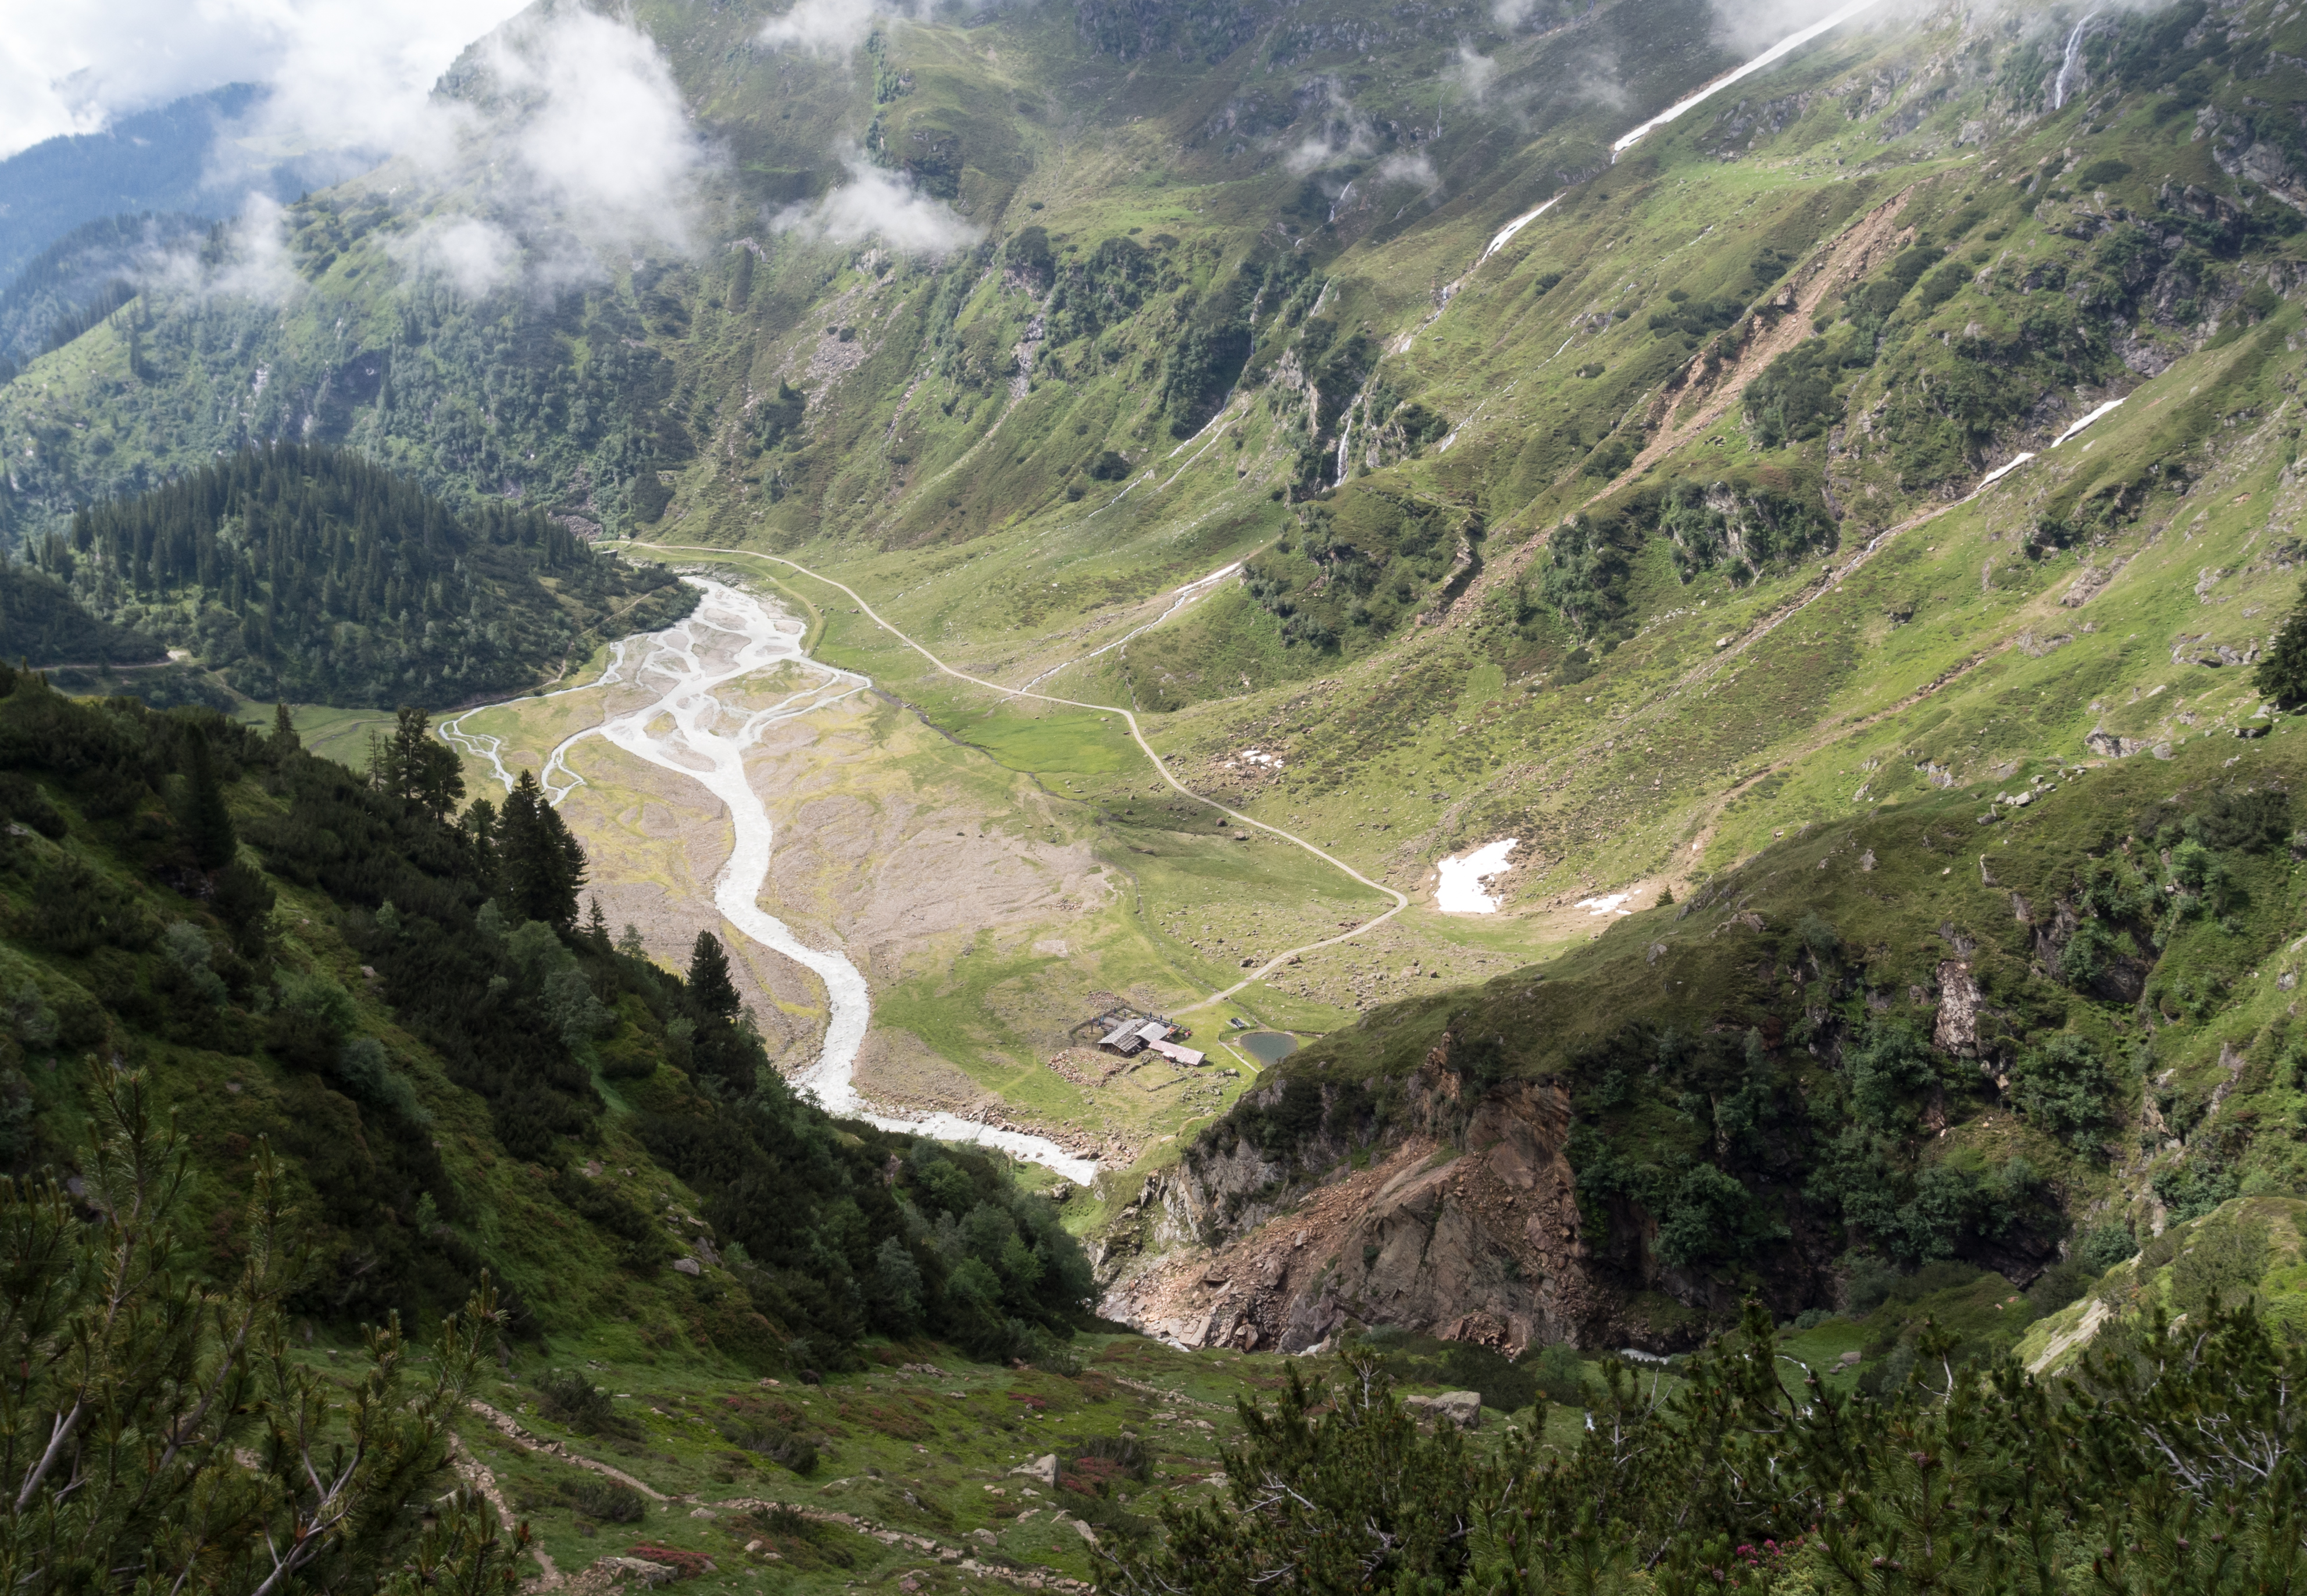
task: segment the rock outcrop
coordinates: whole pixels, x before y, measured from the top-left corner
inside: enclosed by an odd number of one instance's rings
[[[1176,1166],[1151,1176],[1099,1253],[1102,1314],[1184,1345],[1299,1351],[1322,1343],[1351,1321],[1394,1326],[1441,1339],[1475,1341],[1515,1352],[1532,1343],[1669,1347],[1686,1341],[1696,1319],[1667,1297],[1628,1285],[1616,1262],[1591,1258],[1565,1146],[1572,1121],[1567,1094],[1553,1085],[1508,1081],[1473,1095],[1449,1062],[1446,1039],[1406,1085],[1408,1131],[1389,1144],[1357,1149],[1340,1137],[1313,1138],[1294,1159],[1274,1158],[1243,1138],[1225,1146],[1205,1141]]]

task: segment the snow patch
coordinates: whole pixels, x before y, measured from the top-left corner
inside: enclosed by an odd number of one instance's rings
[[[1437,909],[1446,914],[1494,914],[1499,908],[1499,899],[1488,891],[1484,883],[1511,869],[1508,860],[1519,839],[1509,838],[1489,844],[1460,858],[1441,860],[1437,866],[1440,879],[1436,894]]]

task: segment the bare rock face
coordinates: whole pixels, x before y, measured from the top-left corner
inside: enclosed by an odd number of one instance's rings
[[[1450,1422],[1463,1431],[1479,1429],[1482,1404],[1479,1394],[1471,1391],[1458,1391],[1430,1397],[1413,1395],[1402,1399],[1402,1407],[1422,1422]]]
[[[1344,1146],[1308,1155],[1294,1170],[1241,1140],[1230,1148],[1199,1147],[1182,1163],[1153,1177],[1099,1254],[1103,1315],[1186,1345],[1299,1351],[1325,1342],[1351,1319],[1518,1351],[1534,1342],[1624,1345],[1659,1340],[1620,1283],[1598,1277],[1588,1254],[1572,1171],[1564,1152],[1572,1122],[1568,1097],[1554,1085],[1511,1082],[1487,1091],[1469,1107],[1445,1044],[1408,1083],[1407,1114],[1419,1127],[1363,1170],[1351,1170]]]
[[[1934,1024],[1934,1040],[1942,1051],[1960,1057],[1976,1056],[1978,1034],[1978,1020],[1983,997],[1967,963],[1948,959],[1936,967],[1941,1000]]]

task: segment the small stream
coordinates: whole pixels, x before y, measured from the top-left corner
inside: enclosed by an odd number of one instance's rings
[[[910,1118],[870,1109],[855,1089],[853,1068],[871,1018],[869,983],[842,949],[811,948],[759,905],[772,860],[776,828],[744,768],[744,754],[768,729],[868,691],[870,679],[814,661],[804,650],[806,626],[750,595],[710,579],[686,577],[703,594],[697,610],[673,627],[613,643],[607,670],[598,682],[547,696],[624,688],[643,692],[642,702],[570,735],[551,751],[539,776],[556,805],[584,781],[566,762],[574,745],[596,734],[624,752],[696,782],[726,807],[733,833],[733,851],[715,885],[714,905],[729,923],[757,944],[810,969],[825,986],[829,1013],[819,1057],[795,1077],[795,1085],[836,1116],[860,1119],[885,1129],[991,1146],[1087,1185],[1098,1166],[1045,1138],[984,1126],[947,1111]],[[716,691],[786,665],[798,667],[802,683],[765,708],[748,711],[722,703]],[[458,751],[485,761],[509,791],[513,777],[502,761],[502,740],[465,728],[471,712],[441,722],[439,734]]]

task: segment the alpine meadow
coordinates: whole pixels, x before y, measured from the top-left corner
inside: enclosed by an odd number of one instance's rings
[[[2307,10],[2275,0],[530,0],[448,18],[470,43],[402,82],[446,9],[427,0],[157,12],[0,21],[0,1571],[10,1592],[977,1592],[1431,1596],[2259,1596],[2307,1586]]]

